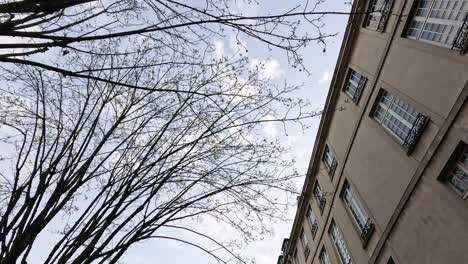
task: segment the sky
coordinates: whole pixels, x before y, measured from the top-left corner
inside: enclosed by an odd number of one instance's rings
[[[294,69],[288,62],[284,51],[276,50],[266,52],[267,48],[256,41],[246,38],[241,38],[242,43],[249,52],[249,57],[253,64],[266,61],[263,73],[266,77],[279,84],[286,82],[290,84],[303,86],[294,96],[300,97],[310,101],[312,109],[319,110],[323,108],[333,74],[338,54],[340,48],[348,17],[344,15],[331,15],[324,18],[326,26],[322,29],[327,33],[337,33],[337,36],[327,40],[327,47],[324,53],[322,45],[311,45],[301,51],[304,59],[303,63],[310,74]],[[145,264],[156,263],[178,263],[205,264],[218,263],[213,258],[195,248],[183,245],[174,241],[148,241],[133,247],[127,252],[122,260],[123,263]],[[289,236],[295,214],[295,208],[293,205],[288,212],[289,217],[288,221],[274,223],[274,234],[265,238],[261,241],[252,243],[244,250],[244,255],[255,260],[257,264],[265,264],[276,263],[280,251],[282,240]],[[296,160],[296,167],[301,174],[305,174],[310,158],[319,124],[321,118],[317,117],[310,121],[310,128],[304,132],[298,129],[288,132],[288,136],[283,139],[291,146],[292,154]],[[239,2],[238,8],[245,11],[245,15],[252,15],[268,13],[278,13],[286,11],[305,2],[298,0],[260,0],[258,6],[246,6]],[[200,224],[199,228],[207,232],[214,237],[224,239],[230,237],[230,231],[214,221]],[[233,37],[228,37],[224,39],[216,39],[213,45],[219,57],[238,48]],[[349,11],[351,6],[347,0],[327,0],[322,5],[322,10],[333,11]],[[284,131],[273,123],[265,127],[265,133],[273,137],[280,136]],[[302,188],[304,177],[297,181],[298,191]]]
[[[348,17],[344,15],[332,15],[324,18],[325,26],[322,30],[326,33],[337,33],[337,36],[327,40],[327,47],[325,53],[322,46],[317,44],[308,46],[299,52],[303,55],[303,64],[310,74],[292,67],[288,62],[285,52],[280,50],[268,51],[267,47],[257,41],[241,36],[242,46],[249,51],[248,55],[252,65],[264,62],[263,78],[267,78],[280,85],[286,82],[292,85],[298,85],[302,87],[293,95],[310,101],[312,109],[318,111],[322,109],[327,95]],[[170,263],[210,264],[218,261],[196,248],[173,241],[158,241],[154,240],[135,245],[124,255],[121,262],[135,264]],[[310,121],[310,128],[304,132],[298,128],[288,131],[288,136],[284,135],[284,130],[276,124],[267,124],[264,129],[265,134],[270,137],[279,137],[292,148],[290,155],[296,159],[296,167],[300,174],[305,174],[311,154],[320,120],[319,116]],[[288,221],[274,223],[273,227],[274,233],[260,241],[252,243],[243,250],[243,255],[256,260],[256,264],[265,264],[276,263],[280,250],[282,240],[289,236],[295,214],[295,206],[292,206],[287,213],[289,217]],[[296,6],[304,4],[305,0],[258,0],[259,4],[247,5],[239,0],[237,8],[243,11],[245,15],[274,14],[285,12]],[[197,224],[196,229],[222,240],[230,239],[233,234],[231,230],[217,222],[207,219]],[[231,35],[226,38],[213,39],[213,47],[217,56],[221,57],[226,54],[234,53],[239,49],[238,40]],[[351,7],[348,0],[325,0],[321,9],[328,11],[348,11]],[[301,190],[304,178],[297,181],[297,189]],[[44,237],[44,244],[53,237]],[[9,42],[4,37],[1,42]]]

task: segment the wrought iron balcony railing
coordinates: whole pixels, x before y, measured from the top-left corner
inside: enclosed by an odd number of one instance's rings
[[[377,28],[378,31],[383,32],[385,29],[386,24],[389,17],[390,16],[391,8],[393,1],[394,0],[387,0],[383,5],[381,11],[381,15]]]
[[[331,165],[329,165],[326,163],[325,162],[326,166],[325,165],[327,172],[332,179],[333,177],[337,166],[337,162],[336,159],[333,159],[333,161]]]
[[[314,238],[316,234],[318,229],[318,225],[316,221],[315,223],[312,224],[311,229],[311,231]]]
[[[402,147],[407,151],[407,155],[410,155],[414,149],[420,137],[428,122],[429,118],[423,114],[419,113],[417,116],[415,121],[410,131],[402,144]]]
[[[317,197],[319,203],[319,207],[321,211],[322,209],[322,212],[325,207],[326,203],[326,198],[323,196],[319,197]]]
[[[464,21],[457,34],[451,49],[461,50],[460,51],[461,54],[467,53],[466,52],[468,48],[468,14],[464,17]]]
[[[358,86],[357,85],[356,90],[352,98],[352,101],[356,104],[358,104],[360,98],[364,88],[367,81],[367,78],[363,76],[362,75],[359,81]]]
[[[372,235],[374,231],[374,224],[370,221],[372,220],[368,219],[365,225],[361,230],[361,234],[360,236],[363,243],[363,247],[366,247],[368,242]]]

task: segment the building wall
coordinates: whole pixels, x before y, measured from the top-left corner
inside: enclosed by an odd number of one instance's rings
[[[387,263],[390,257],[397,263],[468,263],[468,201],[464,200],[440,179],[441,173],[460,141],[468,142],[468,108],[466,101],[468,90],[468,55],[462,55],[457,51],[404,37],[404,31],[411,18],[412,9],[416,3],[412,0],[394,0],[391,14],[383,33],[363,28],[364,16],[353,16],[350,20],[347,33],[351,44],[347,42],[342,45],[347,48],[338,63],[327,106],[327,110],[345,107],[345,111],[335,111],[323,121],[320,130],[327,134],[316,142],[317,148],[312,158],[321,160],[325,143],[335,155],[338,165],[333,178],[328,174],[322,161],[311,169],[306,181],[310,186],[304,186],[306,200],[299,208],[290,238],[290,255],[297,248],[298,264],[320,263],[318,257],[323,246],[326,250],[332,263],[340,263],[336,248],[328,233],[332,219],[338,225],[354,263]],[[408,155],[399,142],[371,116],[382,89],[400,97],[430,119],[413,152]],[[357,194],[375,227],[374,231],[367,244],[363,244],[356,224],[349,210],[345,205],[340,195],[345,180],[349,182]],[[357,104],[343,91],[350,68],[368,77],[367,83]],[[316,180],[327,195],[327,205],[322,213],[310,191]],[[304,213],[309,203],[318,219],[318,233],[313,237]],[[302,225],[308,234],[311,253],[306,259],[303,254],[303,249],[297,235]],[[353,10],[361,11],[366,10],[369,1],[355,0]]]

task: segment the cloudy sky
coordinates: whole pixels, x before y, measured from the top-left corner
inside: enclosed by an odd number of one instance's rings
[[[242,45],[249,50],[249,54],[252,64],[267,61],[265,65],[264,77],[279,83],[286,81],[291,84],[302,85],[302,89],[295,95],[309,100],[314,110],[319,110],[323,107],[329,87],[348,17],[343,15],[325,16],[326,25],[323,30],[328,33],[338,33],[337,36],[328,40],[326,52],[323,52],[321,45],[312,45],[301,51],[303,55],[305,65],[311,75],[304,73],[292,68],[288,63],[284,52],[276,50],[266,53],[267,48],[256,42],[247,38],[241,39]],[[214,259],[195,248],[166,240],[147,242],[133,247],[124,257],[123,263],[133,263],[137,264],[150,263],[182,263],[201,264],[218,263]],[[257,264],[266,264],[275,263],[280,252],[281,243],[284,238],[289,236],[296,208],[292,207],[289,211],[290,219],[286,222],[275,223],[273,236],[267,237],[262,241],[252,243],[245,250],[244,255],[255,259]],[[293,147],[291,155],[296,157],[296,167],[300,173],[305,173],[311,153],[320,118],[316,118],[310,122],[311,128],[303,133],[299,131],[289,131],[285,141]],[[283,12],[305,2],[297,0],[259,0],[260,4],[253,6],[238,6],[249,15]],[[204,231],[217,238],[224,239],[229,238],[231,232],[218,223],[206,221],[197,226],[198,230]],[[217,56],[221,57],[226,54],[233,53],[238,47],[236,38],[229,36],[225,39],[216,39],[213,43]],[[348,0],[327,0],[322,6],[322,10],[333,11],[347,11],[351,8]],[[281,136],[284,131],[273,123],[265,127],[265,133],[272,137]],[[303,177],[297,184],[299,189],[303,186]]]

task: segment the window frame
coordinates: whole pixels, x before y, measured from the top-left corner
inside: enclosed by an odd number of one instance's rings
[[[310,226],[311,231],[312,235],[312,237],[314,240],[318,229],[318,221],[317,217],[313,211],[312,206],[309,205],[306,214],[307,220]],[[310,216],[314,216],[312,217],[314,221],[313,222]]]
[[[323,191],[322,190],[318,181],[317,179],[314,185],[313,192],[316,201],[321,213],[322,214],[326,206],[327,201]]]
[[[364,20],[363,27],[370,30],[375,31],[382,33],[384,33],[389,19],[389,14],[390,14],[393,7],[393,0],[369,0],[368,5],[366,9],[367,13]],[[384,2],[382,6],[382,12],[371,11],[376,3],[376,2],[380,1]],[[369,26],[369,21],[374,17],[378,17],[377,27],[373,27]]]
[[[330,238],[341,263],[344,264],[352,264],[353,262],[351,254],[348,245],[345,240],[340,228],[339,227],[334,220],[333,218],[330,224],[329,233]],[[348,256],[348,261],[345,262],[344,256],[341,254],[344,253],[340,249],[338,245],[340,245],[344,246],[344,250]],[[336,230],[336,234],[339,235],[339,240],[342,242],[340,242],[335,239],[334,230]]]
[[[358,233],[362,243],[363,248],[366,248],[369,241],[372,236],[375,229],[375,226],[370,216],[367,208],[364,204],[360,196],[355,189],[346,178],[343,185],[341,190],[340,197],[346,208],[348,213],[352,219],[352,221]],[[355,200],[354,204],[357,205],[359,213],[354,211],[350,200],[348,202],[347,193],[351,194]],[[359,214],[365,217],[365,223],[361,223],[358,218]]]
[[[300,233],[300,237],[302,248],[303,246],[303,251],[305,258],[306,260],[310,254],[310,250],[309,241],[307,237],[307,235],[303,226]]]
[[[325,248],[325,246],[322,246],[322,248],[319,254],[319,258],[320,264],[331,264],[330,258]],[[326,260],[323,259],[324,255],[326,258]]]
[[[446,50],[458,50],[461,55],[465,54],[468,49],[468,9],[465,10],[465,14],[463,19],[463,13],[461,20],[452,20],[430,17],[431,13],[434,9],[433,7],[436,0],[430,0],[429,6],[427,9],[427,14],[424,16],[416,16],[418,12],[421,1],[414,0],[407,21],[406,21],[402,37],[434,46],[440,47]],[[451,43],[445,43],[428,39],[421,38],[428,22],[434,24],[445,26],[460,26],[459,30],[454,29],[449,32],[454,32],[454,37]],[[416,30],[418,33],[416,37],[411,34],[413,22],[419,22],[421,23],[421,27]],[[427,30],[427,32],[444,35],[446,33],[444,27],[444,32],[440,33],[441,32]],[[443,10],[443,13],[448,12],[453,12],[449,10],[459,10],[457,9],[442,9],[438,8],[437,11]],[[468,2],[466,2],[464,7],[468,7]],[[449,33],[448,35],[453,35]]]
[[[459,189],[455,185],[455,184],[451,182],[451,178],[453,178],[453,172],[456,168],[460,170],[468,176],[468,166],[460,162],[461,158],[462,158],[466,155],[468,159],[468,144],[462,141],[460,141],[457,145],[443,169],[438,179],[448,185],[451,190],[456,194],[463,200],[468,201],[468,184],[463,194]]]
[[[325,145],[322,157],[322,161],[324,164],[326,168],[327,172],[331,179],[332,181],[338,165],[338,164],[335,153],[333,152],[328,144],[325,144]]]
[[[363,74],[359,71],[352,69],[354,68],[349,68],[347,76],[346,81],[343,87],[343,91],[357,106],[359,103],[360,99],[362,96],[363,92],[368,80],[368,78]],[[351,84],[353,84],[353,87],[354,93],[349,92]],[[353,76],[357,76],[355,75],[359,75],[359,79],[358,80],[354,80]]]
[[[381,88],[378,93],[375,99],[374,104],[369,115],[381,127],[397,141],[406,152],[408,156],[413,152],[419,141],[430,119],[427,115],[423,114],[413,103],[405,98],[402,98],[400,94]],[[393,122],[397,121],[409,128],[408,132],[402,131],[407,134],[403,137],[402,137],[395,132],[385,121],[387,121],[387,116],[390,112],[390,118],[394,118]],[[399,111],[403,111],[406,115],[411,115],[415,120],[411,123],[403,117],[392,108],[395,104]],[[415,110],[414,116],[400,105],[399,102],[400,102]],[[391,98],[387,106],[382,100],[388,95]],[[381,108],[384,111],[381,117],[377,117]],[[401,130],[403,129],[395,123],[390,124]],[[394,102],[398,100],[398,104]]]

